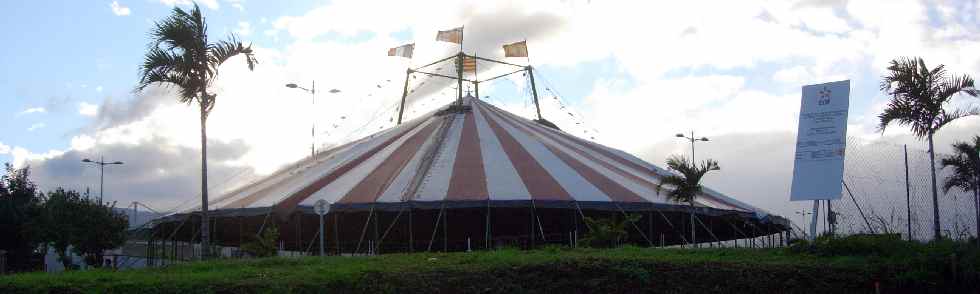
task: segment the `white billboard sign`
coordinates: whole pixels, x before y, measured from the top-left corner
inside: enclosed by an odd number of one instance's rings
[[[846,135],[849,98],[849,80],[835,82],[803,86],[802,97],[790,200],[794,201],[811,200],[840,199],[842,193],[842,183],[846,142]]]

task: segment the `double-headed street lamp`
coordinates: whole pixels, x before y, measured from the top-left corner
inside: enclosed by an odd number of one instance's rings
[[[100,156],[100,161],[94,161],[86,158],[81,161],[85,163],[90,163],[99,165],[100,169],[100,188],[99,203],[101,204],[103,201],[103,196],[104,174],[104,167],[107,165],[121,165],[124,163],[120,161],[110,162],[105,162],[104,157]]]
[[[695,164],[695,142],[700,141],[706,142],[710,140],[709,139],[705,137],[697,138],[694,136],[694,132],[692,129],[691,134],[691,136],[689,137],[681,133],[678,133],[674,136],[681,138],[683,138],[690,141],[691,143],[692,157],[692,161],[691,159],[692,164]]]
[[[288,88],[299,89],[307,92],[311,94],[311,111],[315,111],[315,96],[316,92],[315,87],[315,81],[312,81],[311,86],[309,89],[299,86],[294,83],[289,83],[285,85]],[[315,115],[312,115],[311,118],[312,123],[311,132],[311,158],[315,158]],[[341,91],[337,89],[332,89],[327,92],[332,93],[338,93]]]

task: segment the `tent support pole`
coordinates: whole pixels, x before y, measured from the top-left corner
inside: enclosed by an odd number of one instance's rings
[[[443,227],[444,243],[444,252],[448,252],[448,211],[447,211],[443,214],[442,218],[443,224],[442,229]]]
[[[431,252],[432,246],[434,242],[434,240],[438,231],[440,220],[441,222],[443,212],[445,207],[445,202],[443,202],[433,228],[429,243],[428,245],[427,252]]]
[[[406,209],[401,209],[392,222],[377,241],[375,246],[379,248],[381,244],[386,237],[390,231],[395,225],[400,218],[400,217],[405,210]]]
[[[652,247],[653,243],[641,229],[632,221],[630,221],[630,223],[638,232],[648,244]],[[628,221],[629,217],[629,216],[621,206],[617,202],[613,202]]]
[[[414,207],[413,203],[409,200],[409,216],[408,214],[409,220],[409,252],[414,252],[414,234],[413,213]]]
[[[334,240],[337,248],[337,254],[338,256],[342,254],[342,247],[341,243],[339,230],[340,214],[339,212],[335,213],[334,214],[334,232],[335,236]]]
[[[361,246],[363,240],[367,232],[368,227],[371,222],[371,218],[374,214],[374,205],[372,205],[368,215],[362,228],[362,231],[356,247],[354,253],[356,254],[358,253]]]
[[[678,232],[676,228],[665,215],[660,211],[655,209],[662,217],[665,221],[671,228],[674,232],[678,233],[678,235],[684,243],[685,244],[689,244],[688,240],[685,238],[683,232]]]
[[[704,223],[699,217],[695,216],[695,220],[699,223],[700,223],[703,228],[705,228],[708,233],[714,238],[716,242],[721,242],[716,236],[710,228],[706,225]]]
[[[490,250],[492,242],[491,223],[491,201],[488,195],[487,203],[485,227],[485,249]]]

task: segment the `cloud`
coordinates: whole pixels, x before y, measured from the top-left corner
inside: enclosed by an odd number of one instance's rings
[[[242,37],[246,37],[250,35],[253,31],[249,22],[241,21],[239,22],[238,23],[238,27],[235,31],[238,35]]]
[[[9,154],[11,151],[11,147],[0,142],[0,155],[7,154]]]
[[[244,5],[243,4],[244,0],[226,0],[231,6],[239,10],[240,11],[244,11],[245,9]]]
[[[35,123],[33,124],[27,128],[27,131],[31,132],[45,127],[47,125],[44,123]]]
[[[117,16],[126,16],[130,14],[131,12],[130,8],[123,6],[118,3],[118,1],[113,1],[110,5],[111,8],[113,13]]]
[[[97,92],[102,92],[103,90],[103,86],[97,86],[96,89]]]
[[[97,152],[73,150],[59,154],[36,156],[27,160],[32,169],[32,179],[45,191],[61,187],[83,191],[88,188],[96,194],[99,188],[99,172],[97,166],[84,164],[80,161],[85,158],[95,159],[104,156],[106,161],[121,161],[125,164],[105,168],[105,199],[112,201],[119,201],[118,207],[128,205],[132,200],[146,203],[159,210],[169,210],[184,201],[199,200],[200,184],[200,152],[191,148],[177,146],[163,138],[152,138],[138,145],[122,144],[101,144]],[[240,156],[248,148],[241,142],[225,142],[211,141],[210,145],[209,160],[209,183],[212,188],[211,193],[220,193],[223,189],[227,189],[230,182],[245,181],[253,177],[250,169],[230,164],[228,159]]]
[[[190,6],[194,4],[194,1],[190,0],[160,0],[161,3],[170,6],[174,6],[178,5],[183,6]],[[219,10],[219,5],[218,0],[201,0],[197,2],[203,6],[213,10]]]
[[[640,155],[659,165],[667,154],[686,153],[689,147],[673,139],[674,132],[692,130],[713,140],[697,150],[722,161],[724,172],[705,181],[712,187],[788,217],[797,205],[785,201],[802,84],[848,78],[856,85],[873,85],[889,59],[904,55],[922,55],[932,64],[944,63],[956,72],[976,72],[980,67],[980,56],[967,54],[980,50],[980,41],[956,37],[969,34],[976,23],[960,21],[956,9],[940,10],[946,28],[930,26],[926,5],[916,1],[860,2],[713,2],[697,1],[674,3],[666,10],[657,2],[618,2],[602,1],[445,3],[437,1],[390,2],[337,0],[300,14],[271,18],[260,28],[277,45],[253,44],[261,64],[251,73],[237,57],[222,67],[213,89],[219,100],[207,123],[209,140],[235,146],[231,152],[211,145],[216,172],[265,174],[308,154],[311,124],[317,124],[316,145],[328,146],[355,139],[393,125],[406,67],[454,54],[458,46],[432,40],[436,30],[466,25],[466,52],[502,59],[501,44],[527,39],[534,66],[564,75],[602,76],[594,80],[565,82],[556,87],[575,84],[579,97],[565,97],[567,112],[538,79],[544,115],[569,132]],[[77,166],[78,156],[94,156],[90,150],[113,150],[115,154],[156,160],[125,166],[155,184],[140,187],[143,177],[120,178],[110,190],[125,190],[125,197],[168,203],[196,196],[200,120],[196,106],[177,104],[172,88],[154,87],[132,97],[111,97],[99,105],[91,123],[72,136],[71,146],[61,158],[66,166]],[[897,127],[883,136],[872,129],[883,98],[875,92],[859,94],[853,89],[850,133],[865,139],[920,144]],[[409,81],[407,120],[452,99],[453,82],[419,76]],[[480,86],[494,104],[530,116],[523,90],[527,79],[519,75]],[[385,49],[407,42],[416,42],[415,59],[407,60],[384,56]],[[968,119],[940,132],[936,143],[968,133],[978,124]],[[308,84],[315,79],[318,89],[341,89],[336,95],[319,90],[313,106],[307,93],[281,86],[286,83]],[[505,68],[480,65],[482,78],[504,72]],[[245,22],[237,24],[242,36],[253,36],[256,28]],[[81,184],[65,176],[50,176],[47,181]],[[760,190],[758,183],[745,179],[772,179],[772,186]],[[163,0],[168,5],[190,5],[190,0]],[[202,5],[216,10],[219,2],[210,0]],[[884,10],[914,17],[888,17]],[[517,89],[517,93],[506,92],[501,84]]]
[[[97,115],[98,113],[98,105],[92,104],[86,102],[83,102],[79,103],[79,111],[78,109],[79,114],[84,116],[93,117]]]
[[[19,115],[22,115],[36,113],[43,113],[47,112],[47,109],[44,107],[31,107],[33,108],[29,108],[20,112]]]

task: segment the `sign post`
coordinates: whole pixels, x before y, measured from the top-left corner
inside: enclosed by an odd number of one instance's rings
[[[326,201],[320,198],[314,205],[314,209],[315,213],[319,215],[319,255],[322,256],[325,254],[324,247],[324,216],[329,212],[330,204]]]
[[[835,82],[803,86],[802,97],[790,200],[795,201],[813,200],[813,221],[810,226],[811,238],[815,238],[818,219],[818,201],[838,199],[842,196],[842,188],[847,122],[849,99],[849,80]]]

